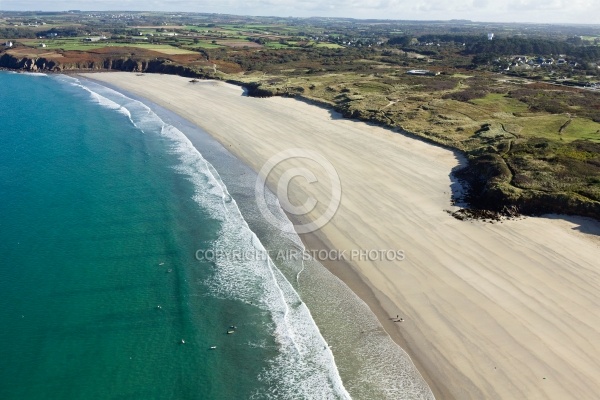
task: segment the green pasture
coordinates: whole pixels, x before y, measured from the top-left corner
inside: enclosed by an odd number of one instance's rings
[[[19,42],[33,48],[39,48],[39,43],[45,43],[46,45],[45,50],[52,50],[77,51],[84,51],[97,49],[107,47],[131,47],[140,48],[157,51],[166,54],[192,54],[196,52],[180,48],[166,44],[138,43],[117,43],[104,41],[92,42],[84,42],[82,37],[78,38],[64,38],[52,40],[34,39],[20,39]]]

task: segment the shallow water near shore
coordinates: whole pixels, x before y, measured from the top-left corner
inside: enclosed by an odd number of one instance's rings
[[[54,398],[168,398],[431,398],[428,389],[419,382],[405,354],[387,337],[366,305],[316,262],[278,262],[268,259],[247,260],[197,259],[198,250],[247,248],[260,252],[303,246],[296,235],[284,235],[261,219],[253,201],[254,174],[198,129],[154,105],[148,106],[103,86],[73,78],[0,74],[3,85],[0,104],[3,124],[0,157],[2,229],[1,235],[0,300],[0,351],[5,361],[0,367],[4,382],[0,387],[1,399],[39,398],[51,392]],[[271,206],[277,211],[276,199],[271,197]]]

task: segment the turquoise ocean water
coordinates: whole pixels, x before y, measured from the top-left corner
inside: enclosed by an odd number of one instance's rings
[[[202,132],[196,132],[193,145],[188,138],[197,128],[161,109],[92,82],[65,76],[0,73],[0,399],[252,399],[430,398],[430,392],[415,378],[403,352],[384,334],[364,304],[317,262],[280,262],[258,257],[254,260],[216,259],[197,261],[196,253],[210,249],[249,250],[259,253],[272,249],[303,246],[295,235],[283,235],[263,221],[252,205],[254,178],[251,172]],[[226,333],[234,325],[235,334]]]

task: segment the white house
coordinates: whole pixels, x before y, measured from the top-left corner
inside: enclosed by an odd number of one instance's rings
[[[13,48],[13,42],[9,41],[5,43],[5,47],[11,48],[12,46]]]
[[[433,76],[440,75],[440,72],[435,72],[428,70],[420,70],[414,69],[406,72],[407,74],[412,75],[429,75]]]
[[[489,33],[487,34],[488,40],[493,40],[494,34],[495,33]]]
[[[39,46],[40,47],[44,48],[48,46],[44,43],[40,43]]]

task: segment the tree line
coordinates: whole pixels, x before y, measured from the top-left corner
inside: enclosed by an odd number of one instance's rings
[[[472,55],[481,60],[488,60],[499,56],[522,55],[556,56],[561,55],[574,57],[582,61],[600,61],[600,46],[586,45],[583,41],[572,38],[564,40],[547,39],[543,38],[503,37],[488,40],[486,35],[446,34],[428,34],[416,37],[419,43],[454,43],[464,48],[460,52],[465,55]],[[408,35],[391,37],[388,41],[389,45],[404,47],[411,45],[415,38]]]

